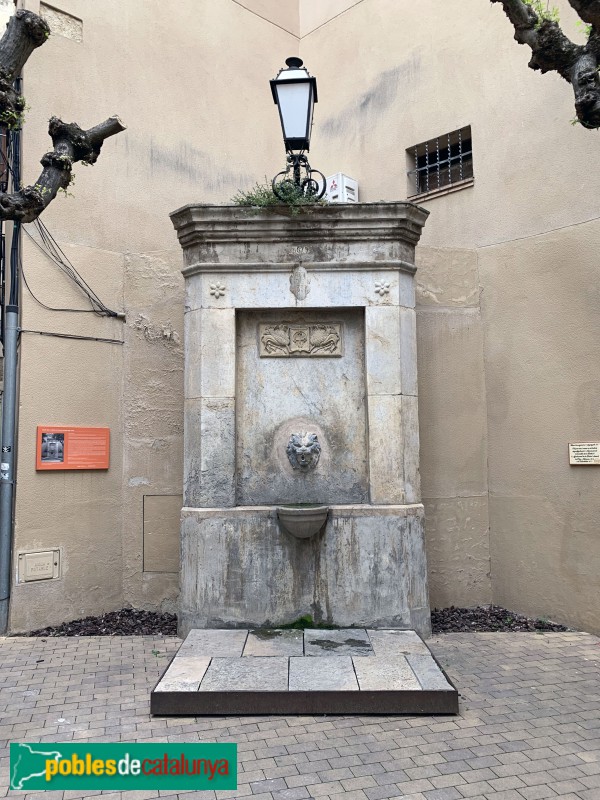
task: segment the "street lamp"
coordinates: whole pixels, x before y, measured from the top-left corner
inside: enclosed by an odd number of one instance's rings
[[[281,69],[276,78],[270,81],[274,102],[278,107],[287,157],[287,168],[273,178],[272,185],[275,195],[282,200],[289,198],[290,191],[307,196],[313,196],[317,199],[324,195],[326,186],[325,176],[317,170],[312,170],[304,151],[309,152],[314,104],[318,101],[316,79],[310,75],[299,58],[291,57],[286,60],[287,69]],[[322,180],[321,187],[318,180],[312,174],[320,176]],[[292,170],[293,179],[287,177]]]

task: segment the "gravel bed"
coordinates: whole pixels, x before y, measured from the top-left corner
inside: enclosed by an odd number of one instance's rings
[[[49,627],[31,632],[28,636],[43,637],[76,636],[119,636],[142,635],[177,635],[177,616],[172,614],[132,609],[123,609],[96,617],[91,616],[65,623],[55,627]]]
[[[91,616],[54,627],[49,627],[31,632],[28,636],[45,637],[72,636],[118,636],[141,635],[177,635],[177,618],[175,614],[161,613],[132,609],[123,609],[96,617]],[[449,608],[432,610],[432,623],[433,633],[465,632],[507,632],[540,631],[556,632],[570,630],[566,627],[543,619],[528,618],[497,606],[470,608],[457,608],[453,606]]]
[[[570,630],[566,626],[554,623],[544,618],[530,618],[507,610],[499,606],[468,608],[458,608],[453,606],[445,609],[433,609],[431,616],[433,633],[464,632],[527,632],[536,631],[557,632]]]

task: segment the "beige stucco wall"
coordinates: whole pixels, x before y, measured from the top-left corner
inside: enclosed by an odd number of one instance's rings
[[[127,322],[42,312],[24,292],[24,320],[33,328],[124,339],[124,346],[23,337],[16,549],[62,546],[65,567],[62,581],[15,587],[11,625],[21,629],[129,603],[138,606],[173,608],[178,585],[174,572],[144,571],[144,519],[153,535],[159,525],[172,529],[158,545],[171,557],[177,522],[169,517],[181,488],[182,286],[179,249],[167,213],[187,202],[226,202],[235,192],[281,169],[283,148],[268,83],[288,56],[299,53],[320,84],[310,159],[325,174],[342,171],[359,180],[362,201],[406,197],[406,148],[469,124],[473,132],[475,180],[471,188],[422,203],[431,212],[418,254],[418,323],[421,454],[432,606],[499,602],[515,610],[548,616],[598,632],[593,593],[600,552],[595,520],[600,470],[567,466],[567,441],[599,438],[596,325],[600,311],[596,286],[599,176],[595,170],[596,135],[568,123],[574,114],[571,88],[555,74],[542,76],[527,69],[528,49],[518,46],[499,6],[479,0],[184,0],[175,6],[152,0],[61,1],[52,5],[83,19],[83,42],[56,35],[30,59],[25,76],[29,112],[24,145],[25,178],[35,180],[40,155],[47,149],[46,120],[52,114],[89,126],[116,112],[129,124],[127,132],[107,141],[96,167],[76,167],[75,199],[58,199],[44,215],[45,222],[107,305],[126,312]],[[107,474],[35,475],[32,433],[37,423],[110,424],[113,433],[112,466]],[[80,302],[51,265],[27,245],[24,266],[44,301]],[[567,1],[559,1],[567,31],[581,37]],[[61,381],[43,387],[39,374],[60,373]]]
[[[284,153],[268,82],[289,55],[297,53],[297,36],[280,26],[298,29],[298,4],[217,2],[210,0],[185,0],[176,5],[145,0],[90,2],[63,0],[51,6],[83,20],[82,42],[56,34],[30,58],[24,77],[29,111],[24,140],[24,179],[32,183],[39,173],[39,159],[49,146],[47,119],[53,114],[88,127],[117,112],[129,128],[106,143],[95,167],[77,166],[72,198],[59,197],[44,214],[44,221],[84,277],[109,307],[126,313],[126,323],[85,315],[43,312],[24,289],[23,316],[25,327],[123,340],[123,345],[23,337],[21,365],[21,399],[15,551],[63,548],[62,579],[14,586],[10,628],[21,630],[120,607],[125,604],[174,610],[179,576],[173,572],[173,548],[178,552],[178,514],[173,513],[174,499],[182,493],[182,344],[183,286],[180,249],[167,214],[188,201],[227,201],[233,194],[281,168]],[[107,425],[112,429],[111,466],[107,473],[35,473],[34,436],[37,424]],[[49,305],[85,307],[86,302],[25,237],[24,271],[38,296]],[[169,535],[149,546],[164,548],[164,573],[155,548],[144,573],[144,521],[150,536],[163,521]],[[278,14],[276,25],[262,17],[269,8]],[[39,2],[28,0],[27,7],[38,12]]]
[[[514,43],[512,30],[500,8],[478,0],[423,0],[417,6],[405,0],[363,0],[301,40],[300,54],[318,77],[321,102],[315,124],[312,162],[327,174],[342,171],[359,180],[362,201],[397,198],[406,192],[406,148],[465,125],[472,126],[475,176],[474,187],[423,203],[431,211],[420,250],[418,336],[422,475],[427,514],[427,534],[432,606],[495,601],[519,611],[548,616],[591,630],[600,630],[594,594],[600,548],[596,525],[598,470],[568,467],[567,442],[600,438],[596,386],[598,298],[594,275],[597,270],[597,223],[580,224],[598,217],[599,175],[593,170],[596,136],[568,123],[574,115],[571,88],[556,75],[542,76],[527,69],[528,50]],[[561,1],[561,17],[569,34],[580,37],[570,5]],[[336,42],[335,59],[327,52],[327,42]]]
[[[482,305],[486,328],[485,364],[489,417],[489,472],[493,600],[510,608],[526,608],[530,613],[553,617],[585,630],[600,629],[597,598],[600,563],[598,467],[569,467],[567,442],[597,440],[600,427],[600,383],[596,368],[600,358],[598,264],[600,221],[593,222],[479,250],[479,262],[483,286]]]

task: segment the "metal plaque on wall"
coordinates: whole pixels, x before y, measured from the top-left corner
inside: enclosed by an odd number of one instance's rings
[[[570,465],[600,465],[600,443],[596,442],[578,442],[569,444],[569,461]]]

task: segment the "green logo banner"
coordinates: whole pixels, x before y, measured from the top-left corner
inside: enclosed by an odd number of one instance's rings
[[[25,791],[54,790],[95,790],[120,791],[137,789],[158,790],[229,790],[237,788],[237,745],[229,743],[222,744],[212,743],[134,743],[42,743],[10,743],[10,789]]]

